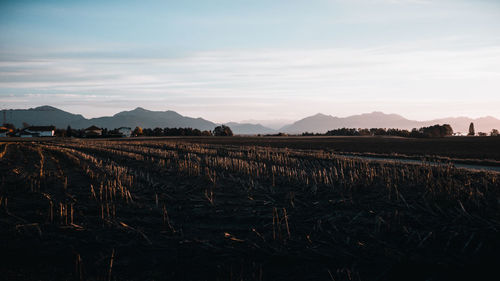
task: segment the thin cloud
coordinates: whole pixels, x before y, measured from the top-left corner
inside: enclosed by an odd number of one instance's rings
[[[303,108],[304,112],[308,110],[305,106],[304,97],[311,101],[337,106],[346,105],[365,100],[390,100],[410,103],[413,95],[422,98],[440,98],[444,100],[467,100],[473,94],[476,99],[498,102],[496,96],[500,87],[500,47],[481,47],[455,50],[422,48],[398,46],[380,48],[349,49],[345,48],[298,50],[284,50],[264,49],[256,51],[244,50],[197,52],[178,58],[77,58],[32,59],[21,61],[0,63],[0,72],[5,74],[0,79],[0,102],[14,105],[22,103],[18,98],[6,97],[5,94],[24,92],[39,93],[39,98],[49,101],[60,99],[70,104],[83,97],[90,106],[101,101],[110,105],[109,99],[149,104],[151,100],[165,101],[164,109],[180,108],[188,111],[198,107],[185,105],[197,103],[209,110],[225,102],[233,108],[239,108],[248,115],[235,117],[241,119],[253,117],[250,109],[269,115],[265,110],[273,110],[277,119],[285,113],[276,111],[286,98],[289,108]],[[254,100],[238,106],[238,100]],[[351,105],[350,111],[358,109]],[[22,102],[30,102],[28,97]]]

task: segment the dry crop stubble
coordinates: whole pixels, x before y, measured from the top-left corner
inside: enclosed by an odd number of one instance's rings
[[[40,257],[53,264],[49,269],[31,268],[26,274],[39,272],[41,279],[48,279],[50,269],[64,276],[95,279],[123,278],[127,276],[138,280],[158,275],[189,279],[201,279],[206,276],[227,280],[229,276],[255,276],[247,280],[297,279],[310,278],[344,280],[354,279],[369,280],[371,275],[386,279],[399,275],[398,271],[414,264],[423,266],[421,274],[430,277],[448,274],[449,270],[475,266],[485,261],[499,248],[498,230],[500,226],[498,173],[469,171],[446,164],[409,165],[402,162],[380,162],[349,158],[328,150],[315,150],[247,145],[191,143],[176,139],[114,141],[106,140],[53,141],[5,144],[1,147],[2,177],[0,206],[4,215],[1,234],[14,244],[31,242]],[[74,250],[58,246],[76,261],[69,266],[48,250],[57,241],[62,241]],[[15,257],[8,264],[10,274],[19,274],[20,265]],[[4,244],[4,253],[13,254],[13,248]],[[131,263],[141,264],[139,268],[130,268]],[[195,260],[193,253],[205,258]],[[32,235],[36,235],[40,241],[35,243]],[[235,261],[227,265],[228,258]]]

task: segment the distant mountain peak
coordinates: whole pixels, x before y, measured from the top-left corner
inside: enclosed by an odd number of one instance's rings
[[[307,117],[303,119],[302,120],[306,119],[306,120],[327,119],[337,118],[330,115],[328,115],[321,113],[317,113],[317,114]],[[297,122],[301,121],[301,120],[297,120],[299,121],[295,121]]]
[[[310,117],[331,117],[331,115],[327,115],[322,113],[318,113],[312,116]]]
[[[145,109],[141,107],[136,107],[135,109],[126,111],[122,111],[115,114],[114,116],[119,116],[132,115],[143,114],[151,112],[151,111]]]
[[[35,109],[33,110],[44,111],[59,111],[60,109],[47,105],[42,105],[44,106],[40,106],[32,109]]]
[[[500,120],[492,116],[486,116],[484,117],[480,117],[476,119],[479,120],[484,120],[492,121],[496,121]]]
[[[383,117],[390,116],[394,117],[405,118],[400,115],[392,113],[385,113],[381,111],[372,111],[374,112],[361,114],[358,116],[372,116]],[[354,116],[356,116],[355,114]]]

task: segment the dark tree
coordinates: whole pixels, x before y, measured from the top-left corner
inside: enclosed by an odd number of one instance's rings
[[[468,136],[474,136],[475,134],[474,124],[471,122],[469,127],[469,131]]]
[[[420,131],[423,137],[441,137],[450,136],[454,133],[450,125],[446,124],[443,125],[435,125],[428,127],[424,127],[420,129]]]
[[[66,130],[66,135],[67,137],[71,137],[72,135],[72,129],[68,124],[68,126]]]
[[[215,136],[233,136],[233,132],[232,131],[228,126],[222,125],[220,126],[218,126],[214,129],[213,134]]]
[[[63,129],[56,129],[54,133],[54,136],[57,137],[63,137],[67,136],[66,133],[67,135],[67,131]]]
[[[135,136],[139,136],[143,134],[143,129],[140,127],[138,126],[134,129],[133,134]]]
[[[370,136],[371,134],[370,130],[368,129],[358,129],[359,135],[364,136]]]
[[[442,127],[444,130],[444,136],[449,136],[453,135],[453,130],[451,126],[452,125],[446,124],[445,123]]]
[[[153,135],[156,136],[162,136],[163,134],[163,129],[158,127],[157,127],[153,129]]]
[[[415,128],[413,128],[410,133],[410,137],[417,138],[417,137],[421,137],[421,134],[419,130]]]
[[[153,129],[149,128],[143,128],[142,133],[142,135],[147,136],[153,136]]]
[[[201,135],[204,136],[212,136],[212,132],[207,130],[205,130],[201,132]]]

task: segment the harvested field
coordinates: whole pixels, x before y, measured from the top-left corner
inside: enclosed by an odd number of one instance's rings
[[[251,146],[256,145],[260,146],[288,148],[295,149],[306,149],[333,150],[337,152],[362,153],[370,153],[390,155],[397,154],[411,156],[436,156],[461,159],[493,160],[500,161],[500,137],[457,137],[435,138],[408,138],[384,136],[370,137],[371,136],[363,137],[358,136],[350,137],[335,136],[333,137],[315,137],[235,137],[231,138],[205,137],[179,137],[177,139],[194,143],[202,143],[236,145]],[[148,137],[143,140],[148,142]],[[170,137],[170,139],[175,139],[175,137]]]
[[[477,279],[496,273],[500,246],[500,173],[469,171],[449,165],[412,165],[348,158],[319,144],[281,145],[285,140],[270,145],[240,138],[188,138],[166,138],[142,140],[56,140],[0,143],[0,271],[4,280],[409,280],[438,280]],[[457,149],[452,153],[440,155],[482,158],[483,151],[464,153]]]

